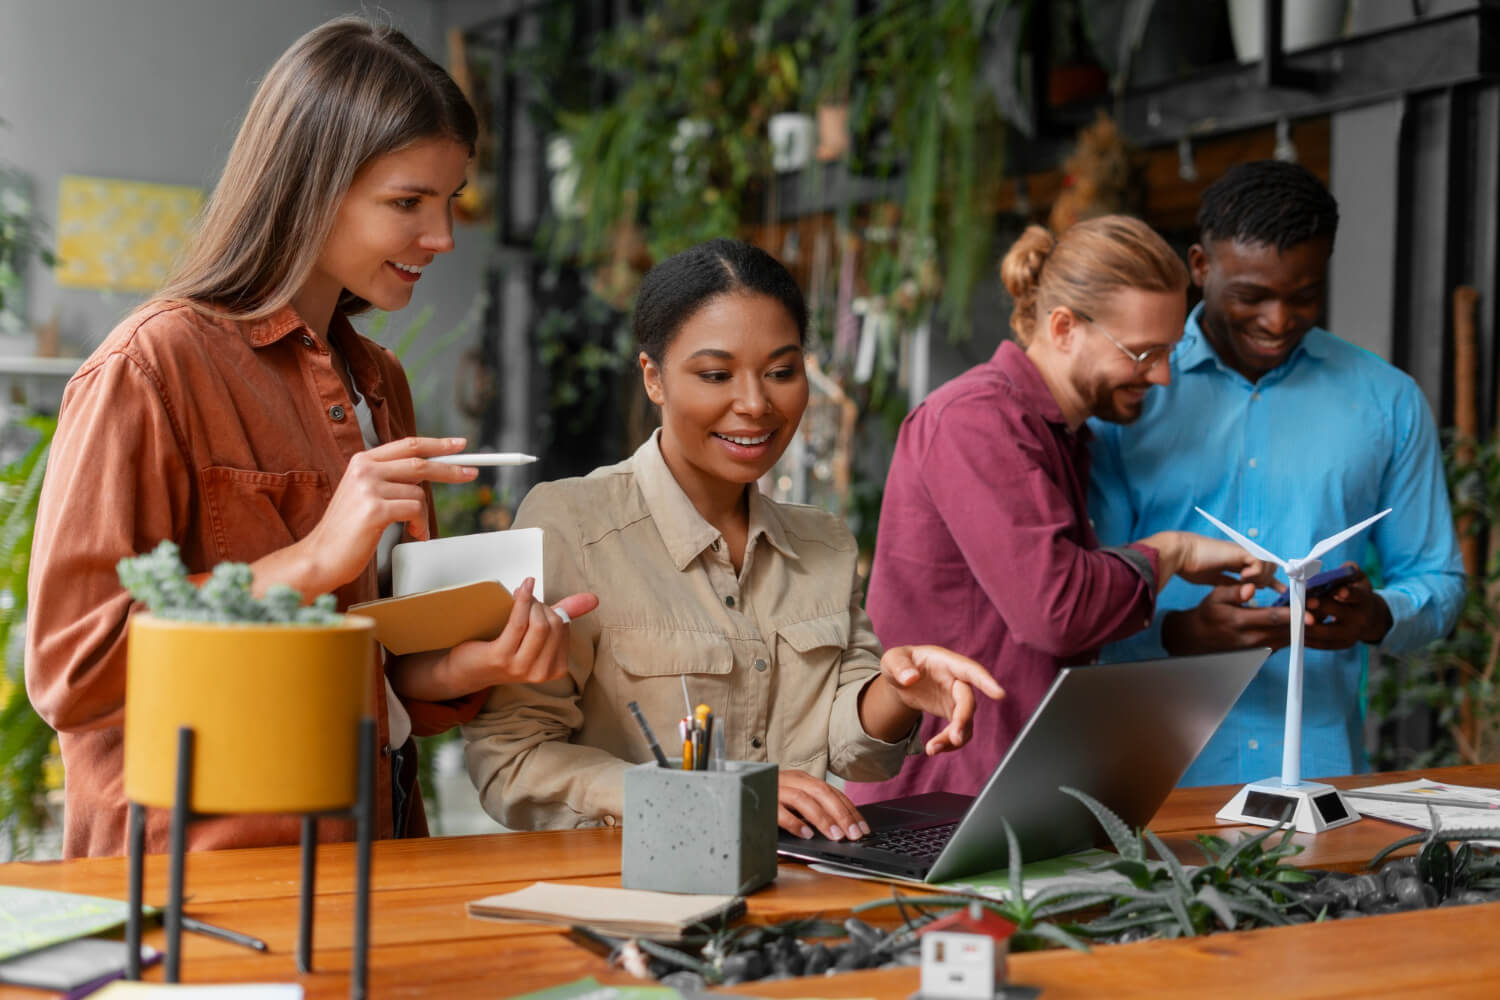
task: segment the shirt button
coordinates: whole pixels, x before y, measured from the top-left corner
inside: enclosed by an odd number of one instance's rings
[[[763,658],[757,658],[753,665],[755,670],[763,672],[768,668],[767,661]]]
[[[711,544],[711,550],[716,553],[720,551],[720,541],[716,538]]]
[[[731,608],[735,608],[735,599],[733,595],[727,595],[724,600],[727,607]]]
[[[760,749],[763,745],[763,741],[759,736],[751,738],[751,746],[756,749]]]
[[[335,404],[329,408],[328,412],[331,419],[337,422],[342,422],[345,418],[345,408],[339,404]]]
[[[1251,400],[1257,400],[1261,397],[1258,391],[1252,393]]]
[[[1258,740],[1254,739],[1250,739],[1247,743],[1248,748],[1251,750],[1258,750],[1259,746]]]
[[[1257,459],[1253,457],[1248,460],[1249,467],[1253,469],[1257,467]]]
[[[1254,528],[1250,528],[1247,532],[1247,535],[1252,538],[1257,537],[1258,535],[1258,529]]]
[[[308,335],[303,335],[301,339],[304,346],[310,348],[315,348],[315,341]]]

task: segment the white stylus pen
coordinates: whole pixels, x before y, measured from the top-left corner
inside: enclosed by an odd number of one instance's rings
[[[468,453],[433,457],[426,460],[443,464],[475,466],[519,466],[533,463],[539,460],[536,456],[520,453]]]

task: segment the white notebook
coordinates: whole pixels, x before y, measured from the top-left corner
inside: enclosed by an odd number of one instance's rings
[[[396,655],[448,648],[465,641],[494,639],[501,633],[511,613],[513,592],[528,576],[535,579],[534,596],[543,601],[543,531],[539,528],[489,532],[399,544],[392,551],[392,597],[350,606],[349,611],[374,619],[376,640]]]

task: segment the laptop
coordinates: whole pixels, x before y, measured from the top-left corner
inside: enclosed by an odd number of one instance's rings
[[[1197,656],[1064,668],[978,796],[929,792],[859,807],[872,832],[860,841],[804,840],[781,830],[777,850],[785,857],[831,864],[871,874],[935,883],[1003,868],[1009,853],[1002,820],[1010,822],[1026,863],[1109,843],[1097,821],[1082,803],[1059,790],[1061,785],[1078,789],[1105,804],[1132,828],[1146,825],[1229,712],[1271,651],[1262,648]]]

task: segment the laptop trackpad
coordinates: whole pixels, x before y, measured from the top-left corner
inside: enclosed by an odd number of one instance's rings
[[[937,825],[956,823],[961,820],[974,800],[971,796],[939,792],[904,797],[860,806],[860,813],[870,825],[872,832],[894,829],[920,829]]]

